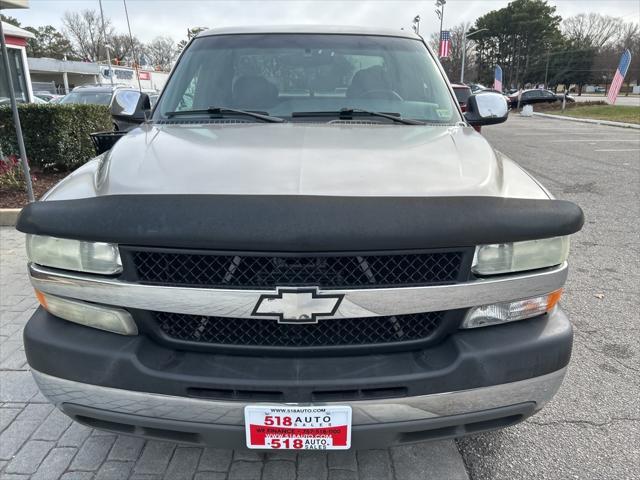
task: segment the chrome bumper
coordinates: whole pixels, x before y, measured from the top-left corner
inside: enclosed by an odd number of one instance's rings
[[[276,289],[252,290],[199,288],[145,285],[92,275],[71,273],[30,264],[29,269],[32,284],[37,290],[54,295],[120,307],[196,315],[265,319],[264,315],[254,316],[254,308],[263,296],[276,294]],[[467,308],[480,305],[512,301],[547,294],[562,287],[566,281],[568,268],[566,263],[560,266],[530,273],[482,279],[457,284],[417,287],[366,289],[333,289],[326,292],[343,297],[336,311],[325,318],[355,318],[419,313]]]
[[[350,405],[353,410],[353,425],[375,425],[385,423],[422,420],[499,408],[526,402],[535,402],[537,411],[555,395],[563,380],[567,368],[563,368],[553,373],[520,381],[475,389],[419,396],[369,401],[336,402],[341,405]],[[47,375],[37,371],[32,371],[34,378],[44,396],[59,408],[63,404],[71,404],[114,412],[166,420],[204,423],[231,426],[244,426],[244,402],[213,401],[116,389],[71,381]],[[327,403],[314,403],[314,405],[327,405]]]

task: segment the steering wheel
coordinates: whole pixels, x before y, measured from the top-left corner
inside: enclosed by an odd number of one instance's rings
[[[358,97],[363,98],[367,98],[384,99],[404,101],[403,97],[395,91],[390,89],[373,89],[363,93]]]

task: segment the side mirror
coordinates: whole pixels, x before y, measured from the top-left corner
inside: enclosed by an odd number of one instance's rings
[[[143,123],[146,119],[146,115],[151,109],[149,96],[145,93],[133,90],[123,90],[116,92],[111,105],[111,114],[114,119],[131,123]]]
[[[464,115],[468,123],[472,126],[480,126],[496,124],[505,122],[508,117],[508,105],[506,99],[502,94],[495,92],[482,92],[470,96],[467,102],[467,110]]]

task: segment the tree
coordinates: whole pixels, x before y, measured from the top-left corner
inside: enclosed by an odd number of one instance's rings
[[[114,30],[109,19],[105,18],[105,28],[103,33],[102,22],[99,13],[94,10],[84,10],[80,12],[65,12],[63,16],[62,21],[65,31],[72,42],[74,49],[79,57],[92,61],[106,60],[106,51],[104,43],[105,33],[107,38],[114,36]]]
[[[189,40],[193,38],[199,34],[199,33],[208,29],[208,27],[193,27],[187,29],[187,36]]]
[[[208,27],[193,27],[187,29],[187,39],[180,40],[177,45],[177,51],[180,52],[185,48],[190,40],[195,37],[199,33],[208,29]]]
[[[583,93],[581,88],[593,78],[593,67],[595,56],[597,51],[595,47],[590,46],[586,46],[571,39],[566,38],[554,50],[547,53],[547,67],[545,70],[545,79],[550,86],[563,85],[567,91],[572,84],[577,85],[579,94]]]
[[[16,27],[21,27],[21,24],[16,18],[2,14],[0,14],[0,20],[4,22],[12,25]]]
[[[594,13],[585,14],[584,13],[565,19],[562,23],[562,29],[565,36],[572,41],[584,47],[602,48],[617,42],[624,23],[623,19]]]
[[[188,45],[188,41],[184,39],[182,39],[177,43],[176,48],[178,52],[182,52],[187,45]]]
[[[629,49],[632,56],[631,61],[626,78],[627,88],[634,80],[637,85],[640,80],[640,24],[631,22],[627,22],[623,27],[620,33],[620,38],[618,46],[619,54],[626,49]]]
[[[170,37],[157,37],[146,45],[145,52],[146,50],[146,56],[151,64],[157,68],[157,69],[166,71],[170,69],[178,53],[175,43]]]
[[[462,65],[462,60],[463,44],[466,51],[465,68],[465,78],[470,79],[469,75],[473,71],[474,51],[473,39],[468,39],[465,45],[464,39],[464,36],[469,28],[469,24],[462,23],[450,29],[450,54],[448,58],[441,59],[441,63],[451,82],[455,82],[459,81]],[[434,52],[438,52],[439,48],[439,32],[434,32],[431,36],[429,42]]]
[[[133,36],[133,46],[131,38],[128,34],[114,34],[108,38],[108,43],[113,61],[117,60],[120,65],[131,65],[140,61],[140,57],[144,55],[144,45],[137,37]]]
[[[491,84],[495,65],[499,64],[503,70],[503,85],[515,87],[530,83],[543,81],[546,67],[546,54],[563,41],[559,26],[562,18],[555,14],[555,8],[542,0],[515,0],[502,9],[492,11],[477,19],[470,33],[483,29],[487,30],[475,35],[480,81]]]
[[[620,55],[628,47],[632,54],[632,63],[626,78],[627,85],[638,77],[638,69],[640,50],[638,46],[640,42],[640,26],[634,22],[626,22],[619,18],[592,13],[577,15],[564,20],[562,26],[567,41],[572,43],[574,47],[589,50],[592,62],[588,65],[583,64],[573,72],[573,83],[583,84],[588,81],[598,84],[606,84],[610,83],[619,62]],[[573,59],[580,64],[580,59]]]
[[[27,55],[30,57],[45,57],[59,59],[67,58],[72,59],[75,57],[71,43],[64,35],[51,25],[36,27],[29,27],[24,28],[35,35],[36,38],[28,39],[27,44]]]

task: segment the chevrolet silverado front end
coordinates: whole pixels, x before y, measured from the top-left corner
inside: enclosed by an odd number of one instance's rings
[[[582,212],[574,203],[554,199],[527,172],[495,150],[471,127],[505,120],[506,100],[493,92],[472,96],[464,117],[435,57],[414,33],[341,28],[294,27],[278,29],[221,29],[200,34],[183,53],[150,119],[126,135],[111,149],[72,173],[40,201],[23,209],[17,228],[26,233],[30,276],[40,304],[24,332],[27,358],[43,395],[78,422],[116,432],[223,447],[315,449],[367,448],[453,437],[513,425],[541,409],[559,389],[571,354],[572,327],[558,304],[567,276],[569,236],[582,228]],[[144,95],[131,110],[121,98],[120,115],[139,115]]]

